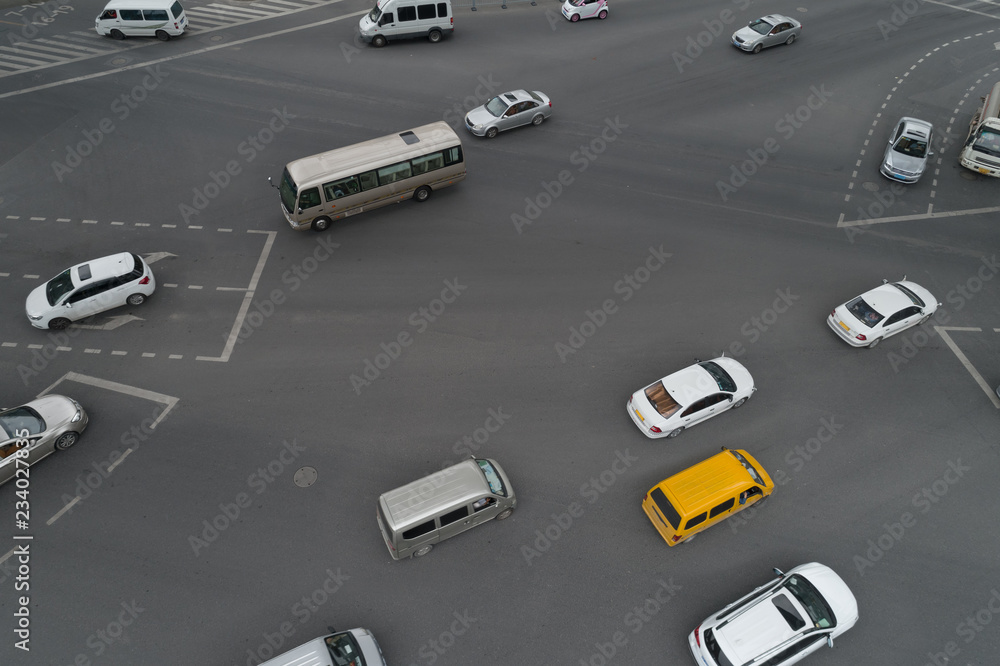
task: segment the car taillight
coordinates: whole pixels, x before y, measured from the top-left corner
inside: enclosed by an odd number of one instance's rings
[[[453,22],[454,20],[452,16],[450,19],[450,24],[453,28]]]
[[[656,426],[651,426],[650,429],[651,432],[660,433],[662,432],[660,428]]]
[[[140,285],[145,285],[149,284],[150,279],[148,276],[144,276],[139,282]]]
[[[866,341],[867,337],[863,334],[857,334],[855,338],[861,341]]]
[[[676,535],[671,538],[673,542],[677,542],[680,541],[681,537],[678,535]]]
[[[548,105],[551,109],[552,105],[551,100],[550,102],[549,100]]]
[[[630,396],[628,402],[628,404],[631,404],[633,400],[633,396]]]
[[[701,647],[700,636],[700,624],[694,631],[695,640],[698,647]]]
[[[835,317],[836,315],[836,310],[832,310],[834,311],[831,311],[831,317]]]

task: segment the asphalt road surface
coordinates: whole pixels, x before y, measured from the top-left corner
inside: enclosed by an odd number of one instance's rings
[[[372,49],[355,38],[367,1],[271,3],[233,3],[213,30],[192,18],[207,2],[191,2],[192,32],[170,42],[98,39],[92,32],[101,1],[83,0],[31,29],[4,13],[4,47],[22,38],[52,48],[45,65],[0,58],[0,405],[13,406],[44,392],[68,394],[86,407],[92,422],[77,445],[32,467],[28,529],[16,526],[14,484],[0,488],[1,664],[251,665],[335,628],[369,627],[391,666],[497,664],[690,664],[686,635],[706,616],[770,579],[772,570],[818,560],[838,571],[858,597],[861,620],[808,664],[995,664],[1000,648],[1000,522],[997,505],[1000,327],[997,259],[1000,182],[962,170],[956,156],[979,98],[999,79],[1000,12],[995,3],[889,2],[614,1],[609,19],[568,23],[554,0],[456,10],[456,33],[437,45],[421,40]],[[443,119],[463,137],[469,178],[421,203],[407,202],[338,222],[324,235],[291,231],[266,180],[293,159]],[[392,561],[373,515],[379,494],[470,455],[494,457],[507,470],[520,501],[514,515],[442,543],[423,559]],[[779,483],[766,508],[738,515],[683,546],[668,548],[640,509],[641,497],[658,482],[724,447],[749,449]],[[70,265],[124,249],[149,256],[160,287],[144,306],[111,312],[60,334],[32,329],[22,308],[28,291]],[[747,365],[759,389],[748,404],[666,441],[643,438],[624,411],[630,393],[679,368],[725,351]],[[887,279],[905,276],[928,288],[943,303],[936,318],[870,349],[850,349],[826,327],[833,307]],[[938,132],[935,158],[919,184],[895,187],[877,172],[889,131],[903,114],[930,120]],[[554,102],[550,121],[485,140],[461,127],[464,112],[502,91],[543,90]],[[793,16],[806,26],[799,42],[748,56],[728,43],[738,25],[773,11]],[[17,648],[19,625],[28,624],[30,652]]]

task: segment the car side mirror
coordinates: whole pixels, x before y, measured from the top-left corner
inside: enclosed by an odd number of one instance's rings
[[[782,577],[784,576],[784,572],[775,566],[772,570],[777,576]]]
[[[269,175],[267,178],[269,184],[272,188],[276,186],[273,185],[272,179]]]
[[[831,636],[829,635],[827,635],[827,643],[828,647],[833,648],[833,641]]]

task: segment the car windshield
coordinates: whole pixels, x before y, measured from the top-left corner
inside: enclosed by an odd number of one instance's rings
[[[499,96],[491,99],[484,107],[489,113],[495,117],[500,117],[508,108],[506,101],[505,103]]]
[[[698,363],[699,365],[709,373],[715,380],[718,386],[719,390],[731,393],[736,392],[736,387],[735,382],[731,376],[720,366],[717,363],[710,361]]]
[[[762,19],[757,20],[752,22],[748,26],[756,32],[762,35],[766,35],[773,29],[773,25],[767,22]]]
[[[863,298],[859,297],[846,305],[847,309],[862,323],[869,327],[873,327],[879,323],[885,317],[870,306]]]
[[[893,151],[915,158],[925,158],[927,151],[927,142],[925,141],[906,136],[902,136],[896,142],[893,147]]]
[[[336,666],[366,666],[358,645],[349,633],[344,633],[327,637],[325,641],[332,659],[332,663]]]
[[[680,409],[680,405],[668,394],[661,380],[650,386],[645,389],[644,393],[647,399],[657,412],[665,418],[669,418]]]
[[[987,127],[982,127],[979,131],[973,144],[973,150],[996,157],[1000,157],[1000,132]]]
[[[295,208],[295,202],[297,197],[298,189],[286,168],[283,172],[281,181],[279,187],[279,192],[282,203],[286,211],[290,214],[294,214]]]
[[[809,614],[816,628],[831,628],[836,626],[836,619],[832,610],[817,589],[805,578],[797,575],[792,575],[785,585],[804,607]]]
[[[765,485],[761,476],[759,473],[749,462],[743,455],[735,451],[730,451],[732,454],[748,472],[755,482],[762,485]]]
[[[893,283],[893,286],[900,290],[903,294],[907,296],[913,304],[920,307],[925,307],[925,302],[912,291],[903,285],[897,283]]]
[[[0,413],[0,427],[6,436],[2,439],[9,439],[23,435],[24,430],[29,435],[37,435],[45,430],[45,424],[40,415],[29,407],[24,406]]]
[[[367,17],[374,23],[378,22],[382,14],[382,10],[379,8],[377,2],[375,6],[371,11]]]
[[[507,493],[499,474],[494,467],[488,460],[478,459],[477,462],[483,472],[490,487],[491,492],[506,497]]]
[[[46,295],[50,306],[55,306],[61,297],[73,290],[73,286],[71,274],[71,269],[66,270],[48,282],[46,286]]]
[[[584,5],[586,1],[587,0],[570,0],[570,3],[574,6],[579,7]]]

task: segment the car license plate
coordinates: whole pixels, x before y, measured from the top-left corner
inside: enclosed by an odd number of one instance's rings
[[[640,421],[644,422],[645,419],[644,418],[640,412],[636,409],[633,409],[633,410],[636,415],[640,420]]]
[[[990,174],[990,170],[985,168],[980,168],[978,169],[980,173],[988,175]]]
[[[845,331],[850,332],[850,329],[848,325],[847,325],[842,321],[838,321],[839,326],[841,326]]]

